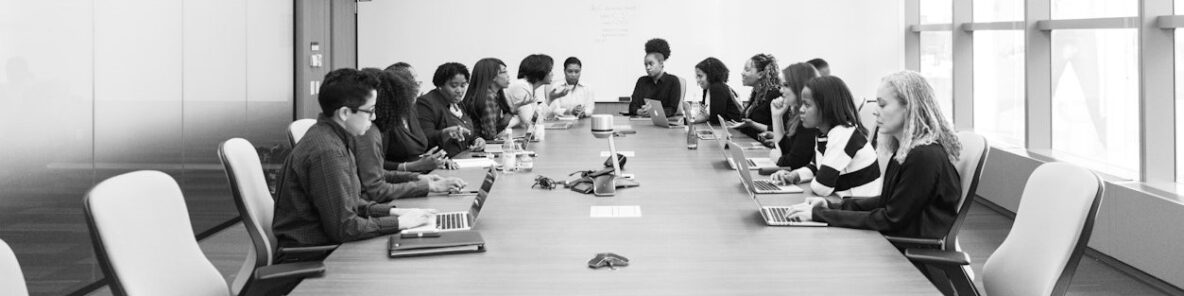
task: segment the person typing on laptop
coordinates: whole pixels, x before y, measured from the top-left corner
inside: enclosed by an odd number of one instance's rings
[[[886,76],[877,92],[880,110],[876,121],[882,136],[879,147],[893,152],[885,174],[883,187],[879,196],[863,199],[850,199],[837,203],[816,197],[807,198],[805,203],[793,207],[785,216],[792,221],[816,221],[828,223],[832,226],[876,230],[885,234],[926,238],[940,238],[948,233],[956,217],[962,191],[960,177],[952,163],[958,159],[961,145],[952,127],[935,103],[932,88],[920,74],[909,70]]]
[[[273,229],[280,247],[336,244],[388,234],[426,224],[435,210],[425,209],[403,209],[362,199],[362,190],[354,157],[355,145],[351,138],[362,135],[369,129],[374,115],[378,84],[377,78],[357,70],[345,68],[327,73],[319,90],[318,100],[323,113],[286,158],[278,180],[274,215]]]

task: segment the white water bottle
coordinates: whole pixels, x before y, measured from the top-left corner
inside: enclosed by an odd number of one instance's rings
[[[502,171],[507,174],[510,174],[514,172],[516,168],[516,146],[514,143],[513,139],[507,139],[503,142],[502,163]]]

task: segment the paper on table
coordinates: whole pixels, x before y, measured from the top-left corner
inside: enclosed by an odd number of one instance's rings
[[[480,168],[494,166],[497,164],[494,160],[486,158],[470,158],[466,159],[452,159],[457,164],[458,168]]]
[[[623,155],[627,157],[634,157],[636,152],[632,151],[617,151],[617,153]],[[607,151],[600,151],[600,157],[609,157],[611,152]]]
[[[591,206],[590,213],[590,217],[595,218],[608,218],[631,217],[641,217],[642,215],[640,206],[635,205],[631,206]]]

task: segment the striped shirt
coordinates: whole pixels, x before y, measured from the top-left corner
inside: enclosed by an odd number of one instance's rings
[[[825,135],[820,135],[816,140],[816,150],[814,163],[795,170],[802,180],[810,180],[810,186],[815,195],[822,196],[836,195],[842,197],[869,197],[879,195],[881,188],[881,175],[875,151],[868,141],[867,134],[854,127],[842,126],[836,126]]]

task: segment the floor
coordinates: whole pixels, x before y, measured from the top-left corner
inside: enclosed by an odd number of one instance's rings
[[[1184,295],[1184,291],[1177,290],[1170,292],[1161,291],[1091,257],[1087,256],[1082,259],[1068,294],[1077,295]],[[1001,244],[1012,224],[1012,220],[980,204],[974,204],[971,209],[960,235],[962,247],[972,258],[972,268],[977,276],[976,281],[981,286],[982,263]],[[245,257],[248,237],[245,230],[240,223],[207,238],[200,243],[202,249],[220,272],[230,281],[238,270]],[[89,295],[111,295],[105,287]]]

